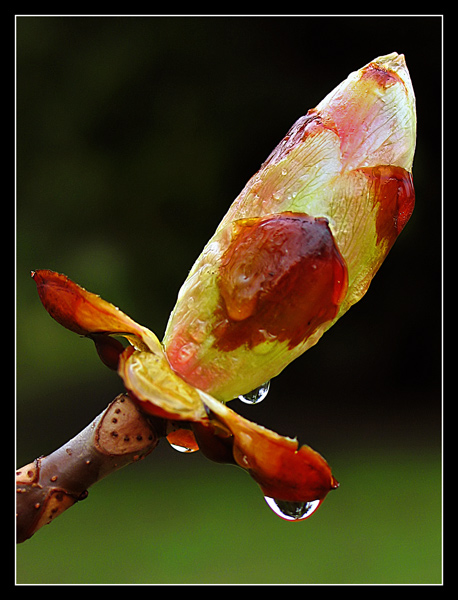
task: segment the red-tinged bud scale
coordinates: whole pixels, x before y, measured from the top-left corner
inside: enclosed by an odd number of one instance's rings
[[[326,219],[317,219],[298,213],[282,213],[275,215],[235,222],[233,240],[223,256],[219,271],[218,285],[221,297],[219,324],[214,331],[216,348],[227,352],[244,345],[250,350],[264,342],[267,338],[287,343],[289,348],[296,346],[311,334],[322,323],[334,318],[346,291],[347,282],[346,265],[337,248]]]

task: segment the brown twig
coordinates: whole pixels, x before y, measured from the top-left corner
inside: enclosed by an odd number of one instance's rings
[[[165,422],[159,419],[150,418],[141,412],[127,394],[120,394],[93,422],[71,440],[50,455],[38,458],[33,462],[19,469],[16,474],[17,508],[17,543],[23,542],[29,538],[44,525],[48,524],[73,504],[87,497],[89,487],[107,475],[131,463],[142,459],[156,447],[160,438],[165,435]]]

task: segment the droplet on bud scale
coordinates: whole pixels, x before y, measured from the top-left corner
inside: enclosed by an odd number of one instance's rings
[[[179,444],[174,444],[169,441],[170,446],[175,450],[182,453],[190,453],[194,452],[198,450],[198,448],[192,448],[184,446],[178,445]]]
[[[191,430],[189,429],[180,427],[176,428],[174,424],[169,422],[169,429],[170,429],[166,438],[170,445],[173,449],[182,453],[191,453],[200,449]]]
[[[283,519],[291,521],[296,521],[303,520],[311,516],[319,507],[322,501],[320,499],[312,501],[302,502],[292,502],[276,500],[273,498],[265,496],[265,500],[272,511]]]
[[[240,395],[238,397],[241,401],[247,404],[255,404],[259,403],[264,400],[268,393],[270,388],[270,381],[265,382],[265,383],[246,394]]]

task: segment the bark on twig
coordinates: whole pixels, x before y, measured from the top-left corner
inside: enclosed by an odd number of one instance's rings
[[[19,469],[16,474],[17,508],[17,544],[28,539],[39,529],[53,520],[76,502],[87,497],[89,487],[107,475],[131,463],[142,459],[154,449],[165,432],[165,426],[162,420],[149,418],[141,412],[127,394],[120,394],[92,423],[71,440],[50,455],[41,457]]]

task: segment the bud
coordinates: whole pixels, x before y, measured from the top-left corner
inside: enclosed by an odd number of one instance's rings
[[[372,279],[413,212],[414,202],[412,170],[416,131],[414,94],[403,56],[395,53],[379,58],[352,74],[315,108],[299,119],[238,196],[192,269],[179,294],[177,303],[170,317],[163,343],[150,331],[95,294],[88,292],[65,276],[48,270],[32,272],[41,300],[51,316],[63,326],[94,341],[103,363],[117,371],[131,397],[148,413],[170,421],[167,430],[173,441],[200,449],[212,460],[240,465],[257,481],[269,506],[288,520],[301,520],[313,513],[330,490],[339,486],[324,458],[307,446],[303,446],[242,418],[222,403],[259,388],[319,340],[323,333],[366,293]],[[125,348],[113,335],[126,338],[130,345]]]
[[[393,53],[376,59],[350,76],[313,109],[297,121],[238,196],[191,270],[179,293],[176,305],[170,317],[163,343],[170,365],[187,382],[225,402],[248,392],[279,374],[287,365],[316,343],[327,329],[366,293],[371,281],[415,208],[412,169],[416,135],[416,121],[414,93],[403,55]]]

